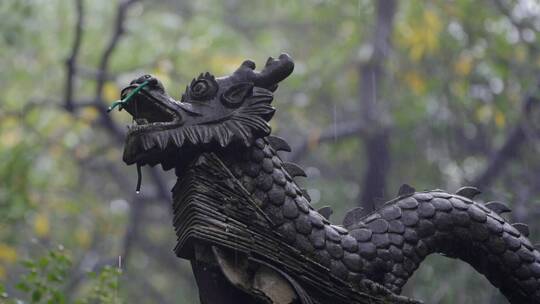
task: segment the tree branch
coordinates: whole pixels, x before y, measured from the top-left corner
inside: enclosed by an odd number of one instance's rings
[[[77,17],[75,27],[75,31],[73,43],[70,56],[66,61],[66,66],[67,70],[64,102],[65,108],[69,112],[73,111],[74,84],[76,77],[77,72],[76,65],[77,59],[79,52],[82,40],[83,33],[84,13],[84,5],[83,0],[76,0],[76,11]]]
[[[367,136],[367,129],[364,123],[357,121],[351,121],[337,124],[327,128],[315,135],[306,135],[307,139],[297,146],[293,148],[291,153],[287,156],[290,161],[299,161],[308,151],[322,143],[341,140],[355,136],[359,134],[363,136]]]
[[[96,79],[96,100],[102,103],[103,99],[103,88],[107,78],[110,59],[120,40],[125,32],[125,25],[126,15],[129,7],[135,3],[140,0],[121,0],[118,6],[114,24],[115,24],[113,33],[101,57],[97,72]]]
[[[519,153],[519,150],[527,140],[526,130],[528,121],[531,114],[538,106],[540,99],[533,93],[525,98],[523,102],[522,113],[518,123],[510,132],[502,146],[489,157],[488,163],[484,170],[473,179],[472,184],[480,189],[488,187],[504,170],[509,161],[516,157]],[[539,84],[535,89],[536,93],[540,88],[540,81]]]
[[[367,158],[366,163],[367,167],[362,180],[362,192],[357,200],[359,205],[368,210],[374,210],[377,201],[383,197],[390,161],[389,138],[390,131],[385,120],[386,110],[382,99],[378,96],[383,80],[383,64],[391,49],[391,37],[393,29],[393,22],[397,4],[395,0],[376,0],[377,16],[375,28],[373,33],[371,45],[373,52],[368,61],[359,64],[358,72],[360,76],[359,92],[360,96],[359,100],[362,116],[361,120],[371,129],[367,136],[361,136],[364,143]]]

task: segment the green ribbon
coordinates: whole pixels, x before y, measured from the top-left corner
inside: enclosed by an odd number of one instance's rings
[[[149,84],[149,80],[147,80],[144,82],[128,94],[124,99],[115,101],[109,108],[108,106],[107,112],[111,112],[114,108],[119,107],[119,111],[120,111],[125,107],[132,97],[136,95],[140,91],[147,85]]]

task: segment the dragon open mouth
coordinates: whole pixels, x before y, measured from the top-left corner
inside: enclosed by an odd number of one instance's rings
[[[177,103],[173,99],[163,94],[159,87],[155,88],[151,87],[150,88],[141,90],[124,108],[127,112],[131,114],[133,118],[133,124],[128,127],[130,132],[136,132],[155,127],[175,126],[179,124],[181,117],[178,112],[171,107],[172,103]],[[125,98],[132,90],[136,89],[140,85],[134,84],[122,90],[121,98]],[[171,102],[171,105],[166,104]]]

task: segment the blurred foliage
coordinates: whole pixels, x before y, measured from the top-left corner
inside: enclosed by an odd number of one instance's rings
[[[69,256],[61,246],[55,250],[50,250],[46,255],[33,259],[24,260],[22,264],[27,273],[23,275],[15,286],[19,290],[23,293],[22,299],[12,299],[5,291],[3,285],[0,284],[0,298],[3,298],[6,304],[25,303],[32,303],[57,304],[68,303],[65,295],[64,290],[72,264],[71,258]],[[107,304],[120,304],[124,301],[118,298],[118,282],[122,270],[106,266],[99,273],[91,272],[88,275],[91,287],[87,294],[73,303],[79,304],[100,303]]]
[[[37,289],[42,299],[84,299],[90,294],[89,302],[109,303],[117,287],[124,302],[147,303],[196,303],[197,295],[187,262],[176,259],[171,251],[175,238],[170,221],[169,203],[156,199],[134,204],[135,173],[121,164],[121,142],[111,136],[95,108],[85,107],[71,113],[63,107],[66,76],[65,63],[71,51],[76,19],[74,0],[4,0],[0,2],[0,198],[0,280],[6,292],[20,298],[32,295],[15,287],[21,279],[32,293]],[[373,51],[369,43],[375,19],[373,0],[308,0],[288,1],[210,0],[190,1],[160,0],[140,1],[131,6],[125,18],[126,31],[112,55],[103,94],[106,104],[118,98],[119,89],[141,73],[152,73],[161,78],[171,95],[177,98],[191,78],[206,70],[218,75],[231,73],[246,57],[261,63],[285,49],[296,60],[295,73],[279,87],[274,103],[278,111],[272,123],[274,132],[288,139],[294,146],[309,138],[309,152],[300,160],[308,169],[309,179],[304,182],[317,206],[328,204],[336,208],[335,222],[355,204],[365,164],[361,138],[353,137],[318,144],[320,133],[340,122],[358,120],[358,66],[367,60]],[[487,163],[489,156],[503,143],[510,130],[520,122],[522,99],[536,87],[540,62],[539,52],[540,6],[533,0],[474,1],[470,0],[432,1],[400,1],[394,25],[393,49],[385,65],[385,80],[380,98],[384,102],[391,125],[391,167],[386,199],[392,198],[404,181],[419,189],[438,188],[453,190],[475,178]],[[465,264],[431,256],[407,285],[405,294],[433,303],[504,303],[497,291]],[[540,167],[538,135],[531,131],[528,142],[484,194],[484,199],[510,201],[514,207],[513,220],[531,223],[533,241],[539,241],[540,225],[533,218],[540,207]],[[86,0],[82,40],[74,98],[79,104],[95,100],[97,68],[113,30],[118,1]],[[69,249],[71,259],[48,256],[45,268],[35,259],[33,266],[37,273],[32,279],[18,262],[60,243]],[[120,278],[113,268],[103,268],[125,251],[126,244],[131,245],[125,271]],[[67,290],[63,284],[46,283],[48,273],[62,270],[62,280],[78,286]],[[93,279],[87,277],[73,284],[80,271],[105,269]],[[142,192],[151,196],[156,191],[146,174]],[[127,115],[113,113],[113,120],[122,126],[130,122]],[[131,227],[135,208],[144,208],[135,228]],[[129,231],[136,231],[135,241],[126,240]],[[168,188],[175,182],[171,174],[167,173]],[[506,12],[497,3],[509,8]]]

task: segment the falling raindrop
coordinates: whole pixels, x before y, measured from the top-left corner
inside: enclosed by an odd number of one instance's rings
[[[333,106],[333,137],[335,143],[337,140],[337,108],[335,104]]]

